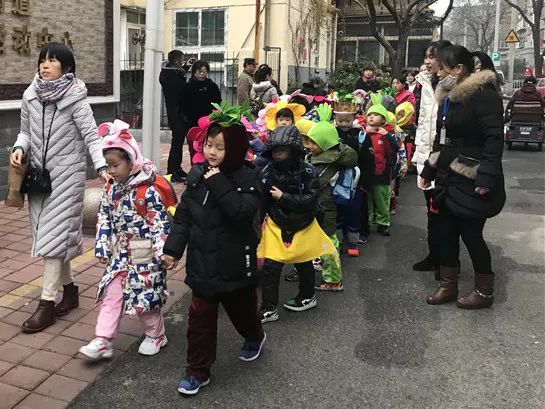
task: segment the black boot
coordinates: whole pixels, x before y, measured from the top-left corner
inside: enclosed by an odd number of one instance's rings
[[[72,283],[63,286],[63,297],[61,301],[55,307],[55,316],[60,317],[67,315],[72,309],[79,307],[79,297],[78,292],[79,288]]]
[[[433,258],[429,253],[424,259],[416,263],[412,267],[414,271],[437,271],[439,268],[438,264],[434,262]]]
[[[26,333],[36,333],[41,331],[55,323],[56,322],[54,309],[55,303],[54,301],[40,300],[38,307],[34,314],[27,320],[22,324],[22,331]]]

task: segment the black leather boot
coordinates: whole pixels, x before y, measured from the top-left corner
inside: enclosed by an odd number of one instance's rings
[[[61,301],[55,307],[55,316],[60,317],[67,315],[72,309],[79,307],[79,296],[78,292],[79,288],[72,283],[63,286],[63,297]]]
[[[22,331],[26,333],[36,333],[41,331],[55,323],[56,321],[54,310],[55,303],[54,301],[40,300],[38,307],[34,314],[27,320],[22,324]]]

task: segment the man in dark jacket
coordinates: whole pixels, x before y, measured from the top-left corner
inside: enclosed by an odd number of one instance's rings
[[[183,146],[185,138],[186,130],[182,108],[182,96],[186,82],[185,76],[188,69],[190,61],[184,63],[183,58],[183,53],[178,50],[172,50],[168,55],[168,61],[163,65],[159,79],[162,87],[166,105],[168,122],[172,132],[172,138],[167,167],[167,173],[172,175],[171,182],[183,182],[187,176],[181,167],[183,155]]]
[[[238,77],[237,89],[237,93],[238,103],[241,104],[244,102],[249,102],[250,98],[250,92],[254,83],[254,75],[256,68],[256,60],[253,58],[245,58],[244,60],[242,73]]]
[[[380,89],[380,82],[376,78],[375,68],[371,66],[367,66],[369,67],[365,67],[363,72],[356,82],[355,89],[361,89],[367,92],[378,92]]]
[[[516,91],[507,105],[505,112],[505,117],[506,121],[512,120],[513,113],[512,112],[515,102],[537,102],[541,104],[542,115],[545,110],[545,100],[537,91],[536,87],[537,81],[535,77],[528,77],[524,80],[523,85],[520,89]]]

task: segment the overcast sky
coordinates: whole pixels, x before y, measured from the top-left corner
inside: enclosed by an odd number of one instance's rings
[[[439,0],[430,7],[434,10],[435,10],[435,14],[441,16],[443,15],[447,8],[449,3],[449,0]]]

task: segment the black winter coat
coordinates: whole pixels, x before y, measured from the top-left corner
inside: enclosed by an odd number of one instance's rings
[[[222,98],[219,88],[213,81],[208,78],[203,81],[199,81],[191,77],[185,88],[182,99],[183,110],[187,120],[188,126],[196,126],[199,119],[212,113],[213,109],[212,103],[220,103]]]
[[[240,169],[230,174],[221,173],[204,180],[203,176],[208,169],[208,163],[193,166],[187,178],[187,187],[177,208],[171,232],[164,245],[164,253],[177,259],[181,258],[187,245],[186,270],[187,274],[185,282],[196,293],[206,297],[244,287],[257,285],[257,262],[256,255],[258,240],[259,209],[262,197],[257,168],[253,164],[247,163]]]
[[[355,90],[360,89],[361,89],[367,92],[377,92],[381,89],[380,83],[377,79],[373,79],[369,81],[364,81],[360,76],[356,82],[355,86]]]
[[[504,179],[502,165],[503,143],[503,105],[495,86],[496,80],[495,74],[488,70],[483,70],[468,77],[454,88],[449,95],[450,103],[446,120],[446,140],[444,145],[440,145],[440,126],[434,144],[434,151],[426,163],[421,175],[427,181],[435,180],[434,205],[440,208],[445,207],[456,216],[481,219],[496,216],[501,210],[505,202]],[[482,196],[475,192],[476,186],[488,188],[489,192]],[[443,117],[443,104],[440,104],[438,117]]]
[[[318,215],[320,208],[318,203],[319,185],[318,178],[315,168],[308,163],[301,160],[295,167],[289,170],[280,170],[275,168],[271,162],[261,171],[261,180],[263,187],[265,198],[263,205],[263,215],[268,214],[275,223],[283,230],[289,232],[296,232],[308,226]],[[282,197],[278,200],[273,199],[269,192],[274,185],[283,192]]]
[[[370,138],[366,137],[360,147],[359,139],[359,135],[362,130],[361,128],[353,128],[347,131],[344,131],[337,127],[337,131],[341,142],[349,146],[358,153],[358,163],[357,165],[360,170],[360,178],[358,184],[358,186],[366,190],[369,190],[372,184],[375,166],[375,162],[372,143]]]
[[[185,125],[185,120],[182,107],[182,100],[184,89],[186,85],[185,70],[173,68],[165,66],[161,71],[159,79],[163,91],[166,107],[169,126],[174,134],[183,134],[183,130]]]

